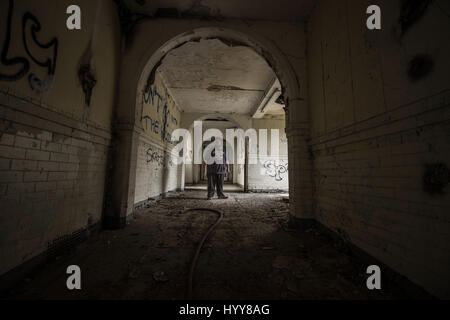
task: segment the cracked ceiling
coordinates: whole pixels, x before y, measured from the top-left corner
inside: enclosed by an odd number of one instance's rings
[[[251,116],[266,95],[276,76],[265,60],[250,48],[242,46],[230,46],[217,39],[209,39],[193,42],[189,42],[178,48],[171,51],[164,59],[158,70],[173,97],[184,112],[213,113],[225,113],[247,115]],[[269,114],[279,114],[284,106],[274,103],[267,108]]]

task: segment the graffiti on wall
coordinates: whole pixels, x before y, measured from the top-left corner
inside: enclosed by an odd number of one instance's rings
[[[151,99],[153,105],[156,96],[158,99],[158,109],[160,101],[163,101],[163,97],[159,94],[156,88],[152,89],[150,86],[147,93],[144,93],[144,100],[145,104],[149,104]]]
[[[168,97],[166,93],[164,97],[160,94],[155,85],[154,88],[150,87],[143,97],[144,101],[144,104],[155,106],[156,116],[152,117],[151,115],[143,113],[141,120],[143,121],[143,125],[146,131],[149,130],[153,133],[159,135],[162,141],[172,144],[177,144],[171,141],[172,137],[168,127],[172,124],[178,126],[178,119],[172,113],[167,103]]]
[[[90,107],[91,98],[93,90],[97,82],[96,78],[90,65],[91,64],[84,64],[82,65],[81,65],[78,73],[78,77],[83,91],[85,95],[85,104]]]
[[[7,67],[21,65],[20,69],[14,73],[8,74],[0,72],[0,80],[5,81],[18,81],[30,72],[30,60],[47,71],[46,78],[41,80],[36,74],[32,73],[28,74],[28,80],[30,87],[35,94],[42,94],[50,89],[56,69],[56,64],[58,48],[58,38],[53,38],[47,43],[42,43],[37,39],[37,34],[41,29],[41,25],[38,19],[31,12],[26,12],[22,18],[22,41],[28,58],[24,57],[17,57],[9,58],[8,56],[12,33],[12,20],[14,9],[14,0],[9,0],[9,7],[7,15],[7,19],[5,36],[0,58],[0,65]],[[30,31],[31,38],[36,46],[49,52],[50,56],[43,60],[40,60],[31,53],[28,33],[27,30]]]
[[[275,181],[283,181],[288,171],[288,163],[284,161],[268,160],[264,162],[265,174],[275,179]]]
[[[156,150],[151,147],[149,147],[146,152],[146,158],[147,164],[152,163],[165,168],[173,166],[173,162],[169,154]]]

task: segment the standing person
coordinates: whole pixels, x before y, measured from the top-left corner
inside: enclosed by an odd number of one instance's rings
[[[219,148],[222,147],[223,159],[222,163],[217,163],[215,162],[207,165],[203,160],[202,170],[206,170],[207,177],[208,181],[208,190],[207,199],[211,200],[214,196],[216,190],[219,199],[229,199],[223,192],[224,175],[229,172],[229,164],[227,163],[225,146],[224,148],[222,144]],[[215,150],[213,150],[211,154],[213,158],[215,156]],[[211,140],[212,143],[214,141],[214,137]]]

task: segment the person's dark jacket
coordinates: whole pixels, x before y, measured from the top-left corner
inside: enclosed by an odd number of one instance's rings
[[[224,147],[223,156],[223,160],[222,164],[219,164],[215,162],[213,164],[207,165],[207,173],[208,175],[213,174],[221,174],[225,175],[226,173],[226,151]],[[211,154],[212,154],[213,157],[215,157],[215,151],[213,150]]]

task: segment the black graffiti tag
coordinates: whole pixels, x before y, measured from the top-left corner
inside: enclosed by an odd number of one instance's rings
[[[16,73],[8,75],[0,72],[0,80],[5,81],[16,81],[20,79],[27,74],[30,68],[29,61],[24,57],[15,57],[11,59],[8,58],[8,53],[11,39],[12,25],[12,19],[14,8],[14,0],[9,0],[9,6],[7,20],[7,24],[5,38],[1,54],[0,61],[2,65],[7,66],[11,66],[21,64],[22,66]]]
[[[266,170],[266,174],[271,177],[275,178],[276,181],[282,181],[283,179],[283,175],[288,172],[288,164],[286,163],[281,163],[277,164],[277,161],[273,160],[269,160],[264,163],[264,167]]]
[[[58,47],[58,39],[56,38],[51,39],[48,43],[41,43],[37,38],[37,34],[41,29],[41,25],[38,19],[31,12],[27,12],[23,15],[22,22],[22,39],[25,50],[28,56],[33,62],[39,66],[47,69],[47,79],[41,80],[32,72],[28,77],[29,85],[35,93],[40,94],[48,90],[51,86],[55,72],[56,66]],[[21,64],[22,66],[16,73],[10,74],[0,73],[0,80],[7,81],[17,81],[24,77],[30,70],[30,63],[28,59],[24,57],[16,57],[9,59],[8,56],[12,33],[12,20],[14,9],[14,0],[10,0],[9,5],[5,38],[0,58],[1,65],[10,66]],[[35,45],[42,49],[52,51],[52,55],[42,61],[38,59],[32,54],[27,38],[27,26],[30,25],[31,37]]]

